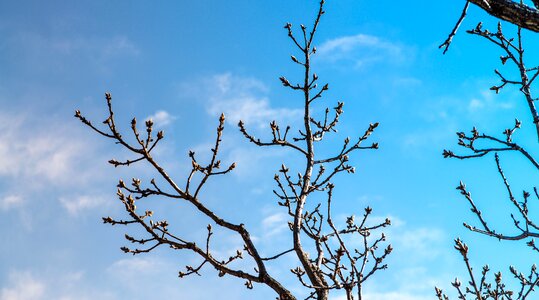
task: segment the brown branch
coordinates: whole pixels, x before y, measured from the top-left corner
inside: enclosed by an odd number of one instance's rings
[[[465,281],[465,287],[457,278],[450,284],[457,290],[458,299],[464,300],[468,299],[467,295],[476,300],[480,299],[507,300],[511,299],[518,300],[525,300],[539,283],[539,275],[534,264],[530,269],[530,274],[526,276],[515,269],[512,265],[509,270],[520,286],[517,293],[512,290],[507,289],[502,277],[502,273],[498,272],[494,274],[494,284],[487,282],[487,276],[490,270],[487,264],[482,268],[480,281],[477,280],[469,261],[468,252],[469,250],[467,245],[463,243],[460,239],[455,239],[455,248],[460,254],[465,264],[467,271],[469,280]],[[450,298],[440,288],[436,287],[435,292],[439,300],[449,300]]]
[[[446,54],[450,46],[452,41],[458,30],[466,15],[469,5],[470,1],[466,1],[466,3],[461,13],[461,15],[450,33],[447,38],[438,48],[443,48],[443,54]]]
[[[468,0],[491,15],[499,19],[506,21],[535,32],[539,32],[539,11],[524,4],[510,0]]]
[[[301,265],[292,270],[301,285],[312,290],[307,299],[328,300],[330,290],[344,289],[348,298],[352,300],[354,291],[361,300],[362,284],[376,272],[387,267],[384,260],[392,249],[390,245],[379,253],[378,248],[385,239],[384,233],[379,238],[371,240],[371,232],[390,225],[389,221],[371,226],[366,226],[366,221],[372,210],[368,206],[358,227],[352,217],[347,218],[345,229],[338,229],[333,222],[331,211],[333,184],[329,182],[336,174],[344,172],[353,173],[355,169],[347,163],[349,154],[355,150],[379,148],[377,142],[369,146],[361,145],[373,132],[379,123],[371,124],[354,145],[347,138],[336,156],[323,159],[315,158],[315,143],[323,140],[325,133],[335,132],[340,116],[343,112],[343,103],[339,101],[334,108],[335,116],[328,119],[330,108],[325,109],[321,122],[313,115],[311,104],[328,90],[328,84],[317,89],[318,76],[311,71],[311,57],[317,52],[313,44],[321,17],[324,13],[324,0],[320,0],[315,22],[309,32],[305,25],[300,25],[303,43],[293,35],[291,23],[285,26],[292,41],[302,52],[302,57],[291,56],[292,61],[304,69],[303,83],[293,85],[284,77],[279,78],[284,86],[302,92],[304,109],[303,124],[298,137],[293,137],[292,142],[287,139],[290,126],[282,131],[274,120],[270,124],[272,140],[264,142],[249,133],[242,122],[238,123],[240,131],[249,141],[258,146],[278,146],[292,148],[305,162],[304,169],[296,174],[283,164],[274,179],[278,187],[274,193],[291,218],[288,222],[292,235],[293,247],[269,257],[262,257],[244,223],[234,223],[219,215],[200,198],[205,185],[216,175],[223,175],[233,171],[235,163],[222,170],[219,153],[226,117],[221,114],[211,157],[207,164],[197,160],[194,152],[190,151],[191,167],[181,186],[169,175],[153,155],[152,151],[163,137],[163,131],[154,133],[152,120],[144,121],[145,131],[139,129],[136,118],[131,121],[131,140],[124,139],[116,125],[111,94],[106,94],[108,116],[104,123],[109,130],[102,130],[83,117],[79,110],[74,115],[94,131],[120,145],[132,154],[136,154],[135,159],[123,161],[110,160],[114,166],[128,166],[133,163],[146,161],[159,175],[160,187],[153,178],[146,188],[139,179],[133,178],[129,187],[120,179],[117,194],[129,216],[129,220],[115,220],[109,217],[103,218],[104,222],[113,225],[139,225],[143,230],[143,237],[124,236],[130,242],[147,247],[139,249],[122,248],[126,253],[139,254],[150,252],[161,246],[167,246],[175,250],[184,250],[198,255],[200,262],[193,266],[186,266],[184,271],[178,273],[180,277],[195,274],[199,275],[202,267],[209,265],[216,269],[219,276],[230,275],[245,280],[245,286],[249,289],[253,288],[253,283],[261,283],[273,289],[281,300],[295,300],[292,293],[268,273],[265,262],[294,253]],[[206,218],[208,222],[239,235],[245,247],[226,259],[215,258],[210,245],[213,235],[212,226],[208,224],[205,245],[200,246],[194,241],[185,239],[181,234],[170,232],[168,220],[154,221],[152,211],[145,211],[143,215],[137,212],[137,202],[152,196],[157,196],[185,202]],[[363,240],[362,250],[347,248],[344,238],[357,233]],[[322,211],[323,203],[312,202],[312,193],[328,191],[327,216]],[[245,251],[255,266],[251,269],[233,269],[234,262],[243,258]],[[313,175],[314,166],[319,164],[318,174]],[[334,162],[327,173],[324,165]],[[309,252],[314,247],[316,254]]]

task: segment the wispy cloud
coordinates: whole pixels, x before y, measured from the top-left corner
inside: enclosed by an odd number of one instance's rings
[[[204,99],[205,107],[208,114],[213,117],[218,117],[221,113],[225,114],[227,123],[235,128],[240,120],[245,123],[248,131],[258,136],[269,136],[269,122],[276,120],[280,126],[293,125],[300,120],[303,113],[302,109],[272,106],[268,98],[269,88],[261,81],[254,78],[234,75],[230,72],[211,76],[191,82],[182,83],[179,87],[183,94],[195,99]],[[236,131],[232,133],[227,132],[221,145],[222,162],[226,165],[236,162],[237,166],[232,173],[240,177],[255,176],[269,158],[285,155],[287,149],[281,148],[276,151],[270,151],[253,146],[240,134]],[[210,157],[214,136],[208,136],[208,140],[193,147],[196,153],[204,157]]]
[[[456,142],[455,132],[469,130],[474,125],[480,130],[492,126],[493,120],[500,120],[499,125],[512,126],[514,118],[520,118],[521,111],[516,108],[517,99],[521,96],[518,91],[510,90],[503,90],[499,95],[488,89],[489,81],[485,80],[470,80],[459,85],[458,90],[463,91],[459,94],[428,95],[428,100],[412,102],[410,107],[406,107],[412,116],[409,120],[422,126],[416,126],[406,133],[397,138],[400,142],[399,146],[406,152],[411,155],[425,154],[425,150],[431,152],[438,152],[442,149]],[[438,145],[439,149],[434,149],[431,145]]]
[[[106,198],[101,196],[81,195],[79,196],[70,197],[64,196],[60,197],[59,200],[62,205],[67,211],[71,216],[76,216],[80,215],[84,211],[101,207],[107,204]]]
[[[31,70],[37,74],[46,72],[49,77],[51,72],[62,72],[66,70],[71,70],[83,61],[88,65],[100,72],[109,72],[109,64],[114,62],[119,59],[131,58],[139,55],[141,51],[126,35],[116,35],[103,37],[91,36],[69,35],[54,35],[28,31],[13,30],[5,32],[4,49],[14,57],[21,63],[18,67],[22,69]]]
[[[122,259],[115,262],[109,267],[107,271],[116,276],[124,277],[133,275],[137,273],[150,273],[155,272],[159,270],[164,267],[164,263],[160,260],[156,258],[128,257],[129,258]]]
[[[101,193],[102,186],[92,185],[106,179],[105,164],[106,159],[98,147],[80,134],[83,128],[69,127],[63,122],[52,117],[32,118],[26,113],[8,113],[0,112],[0,137],[3,141],[0,145],[0,178],[6,184],[0,196],[0,213],[9,213],[17,217],[26,230],[32,230],[35,224],[46,218],[48,212],[59,213],[57,208],[64,208],[66,213],[73,216],[94,212],[96,208],[105,207],[103,197],[92,197],[97,193]],[[98,159],[102,160],[100,164],[94,163]],[[90,161],[86,157],[96,157]],[[86,194],[88,188],[92,189]]]
[[[147,117],[146,120],[147,120],[151,119],[157,127],[163,127],[168,125],[174,121],[175,117],[170,114],[166,111],[162,110],[158,110],[160,111],[157,111],[153,114]]]
[[[0,210],[5,211],[7,211],[22,204],[23,202],[23,197],[19,195],[14,194],[11,194],[0,197]]]
[[[416,258],[418,260],[432,259],[441,254],[440,250],[444,245],[443,243],[446,237],[444,231],[436,227],[418,227],[409,225],[406,221],[396,216],[388,216],[392,224],[385,231],[385,233],[388,237],[388,241],[395,246],[396,251],[404,253],[413,254],[412,256],[405,255],[410,259]],[[375,216],[370,220],[373,224],[379,223],[386,217]]]
[[[445,232],[439,228],[433,227],[419,227],[411,225],[399,217],[389,215],[393,225],[383,230],[387,237],[387,243],[392,245],[394,250],[387,260],[390,269],[378,272],[365,283],[363,295],[365,299],[386,300],[421,300],[432,299],[434,291],[434,286],[450,281],[452,274],[446,274],[447,269],[446,262],[452,260],[445,256],[449,247],[445,244],[446,238]],[[269,214],[263,221],[270,228],[274,228],[276,223],[282,218],[277,214]],[[379,224],[385,220],[386,216],[375,215],[370,218],[369,225]],[[347,241],[348,246],[362,249],[361,241],[354,239]],[[442,261],[438,269],[432,270],[431,265]],[[333,299],[346,299],[345,295],[336,295]],[[371,235],[377,239],[379,233]],[[343,219],[339,215],[336,220]]]
[[[434,295],[434,287],[440,284],[440,282],[449,282],[452,277],[451,274],[443,273],[447,270],[441,266],[436,270],[431,270],[430,266],[410,266],[396,270],[390,266],[388,272],[384,278],[377,277],[371,278],[371,281],[366,284],[364,293],[365,299],[382,300],[422,300],[433,299]]]
[[[262,239],[264,240],[269,239],[284,232],[288,230],[288,223],[287,221],[288,215],[283,212],[279,212],[277,213],[271,214],[265,217],[262,221],[263,236]]]
[[[521,95],[517,92],[511,90],[503,91],[499,95],[487,88],[490,82],[486,80],[474,80],[463,83],[459,86],[459,90],[464,91],[459,95],[439,95],[430,101],[420,101],[428,104],[418,108],[419,117],[430,123],[441,122],[447,123],[449,121],[461,123],[464,121],[480,121],[486,118],[491,118],[495,114],[504,113],[515,108],[516,101]]]
[[[126,295],[130,295],[129,298],[136,299],[158,298],[162,297],[169,298],[188,298],[191,293],[188,289],[183,289],[179,284],[177,276],[179,269],[177,264],[162,258],[150,255],[143,257],[129,257],[116,261],[106,269],[106,276],[119,284],[114,290],[121,290],[121,297],[117,296],[116,299],[121,299],[126,298]]]
[[[46,38],[46,37],[33,34],[25,34],[21,40],[26,42],[33,43],[42,48],[48,48],[50,49],[66,55],[71,55],[81,51],[99,50],[94,54],[97,55],[101,58],[110,58],[121,55],[138,55],[141,51],[125,36],[114,36],[107,38],[99,37],[101,38],[77,37],[72,38],[66,37],[60,37]]]
[[[10,127],[7,126],[10,121],[0,124],[1,139],[5,142],[0,145],[0,175],[8,176],[27,175],[43,175],[47,178],[54,179],[55,175],[59,173],[60,166],[53,166],[53,169],[47,169],[44,165],[54,157],[50,157],[55,151],[51,150],[55,148],[54,141],[49,141],[45,144],[43,138],[36,145],[28,140],[19,140],[19,135],[23,134],[20,123],[15,123]],[[32,141],[39,139],[39,135],[32,137]],[[41,164],[41,167],[34,168],[36,164]],[[45,149],[38,148],[45,145]],[[62,156],[57,153],[56,158]]]
[[[500,99],[502,97],[495,98],[496,94],[490,90],[481,90],[479,94],[471,98],[468,103],[467,108],[469,113],[474,113],[480,110],[488,109],[492,111],[495,110],[506,110],[513,109],[515,105],[513,102],[508,101]]]
[[[398,251],[413,253],[417,260],[434,259],[442,253],[442,247],[445,236],[444,232],[438,228],[431,228],[422,227],[418,228],[411,228],[395,233],[389,232],[389,239],[395,244],[401,249]]]
[[[219,115],[222,111],[228,116],[228,120],[235,125],[241,120],[248,125],[255,125],[259,127],[266,127],[269,122],[273,120],[284,120],[289,121],[301,116],[301,110],[297,109],[283,108],[275,108],[271,107],[269,100],[266,96],[268,89],[262,82],[252,78],[246,78],[232,75],[231,73],[227,73],[214,76],[212,80],[215,82],[217,93],[211,96],[211,103],[208,108],[208,112],[213,115]]]
[[[106,291],[108,287],[102,286],[98,289],[93,285],[89,283],[83,272],[79,271],[74,272],[70,271],[66,271],[60,274],[56,272],[51,276],[50,272],[46,275],[35,270],[30,271],[26,270],[14,270],[9,272],[7,283],[0,291],[0,299],[5,300],[45,300],[49,299],[72,300],[80,300],[101,299],[105,300],[120,299],[120,297],[115,297],[112,292]]]
[[[446,238],[445,232],[439,228],[435,227],[419,227],[408,224],[405,220],[393,215],[385,216],[376,215],[368,217],[367,225],[372,226],[383,223],[388,217],[391,221],[391,225],[382,231],[387,237],[388,243],[393,245],[396,252],[410,260],[415,260],[420,261],[428,259],[434,259],[443,253],[442,249],[445,245],[444,242]],[[344,215],[338,217],[338,219],[344,219]]]
[[[376,36],[364,34],[357,34],[357,35],[341,37],[329,40],[321,44],[317,49],[317,53],[320,60],[330,62],[334,64],[341,62],[346,63],[349,68],[350,64],[356,68],[362,68],[377,63],[382,63],[401,64],[413,59],[413,51],[402,45],[384,39]]]
[[[75,167],[89,149],[88,144],[78,137],[76,132],[70,130],[60,123],[56,124],[47,123],[40,119],[31,119],[22,114],[13,115],[0,113],[0,137],[3,141],[0,145],[0,176],[15,178],[33,178],[37,184],[32,185],[46,184],[61,185],[68,183],[78,182],[85,179],[80,177]]]
[[[263,82],[254,78],[238,76],[231,73],[224,73],[211,76],[193,83],[193,82],[181,85],[182,92],[189,91],[197,98],[208,99],[206,107],[208,113],[212,116],[218,116],[223,112],[227,117],[227,122],[235,126],[241,120],[248,125],[253,125],[259,128],[268,126],[269,122],[274,120],[286,122],[290,122],[296,119],[302,115],[302,110],[293,108],[283,107],[276,108],[271,105],[268,97],[269,89]]]
[[[448,262],[451,262],[453,258],[450,251],[451,247],[445,231],[435,226],[423,227],[425,226],[412,226],[403,220],[399,220],[387,231],[388,241],[393,245],[394,249],[393,257],[391,258],[390,267],[398,268],[398,271],[388,274],[394,282],[393,288],[389,289],[381,288],[375,285],[371,292],[373,292],[372,299],[401,299],[420,300],[432,298],[434,286],[449,279],[451,274],[446,274]],[[438,270],[433,270],[430,265],[434,264],[439,264]],[[407,260],[402,260],[403,256]],[[398,297],[402,294],[402,298]]]
[[[451,247],[445,243],[447,239],[444,231],[439,228],[434,227],[414,226],[409,224],[404,220],[396,216],[388,216],[393,224],[383,231],[387,237],[387,243],[392,245],[394,250],[386,262],[390,265],[388,270],[379,272],[366,283],[364,293],[365,299],[416,300],[432,299],[434,286],[449,279],[451,274],[445,274],[446,266],[440,264],[439,269],[434,272],[431,268],[432,263],[451,261],[446,255]],[[369,224],[376,224],[384,221],[386,216],[372,216]]]
[[[44,299],[46,288],[45,283],[39,280],[29,272],[11,272],[8,277],[8,285],[2,288],[0,292],[0,299],[5,300],[35,300]]]

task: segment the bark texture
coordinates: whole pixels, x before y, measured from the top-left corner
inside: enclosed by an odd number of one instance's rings
[[[478,6],[494,17],[498,18],[535,32],[539,32],[539,10],[520,3],[509,0],[470,0],[468,1]],[[534,3],[539,1],[533,1]]]

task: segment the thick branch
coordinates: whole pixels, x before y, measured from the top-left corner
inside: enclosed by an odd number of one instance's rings
[[[509,0],[470,0],[468,1],[478,6],[494,17],[498,18],[535,32],[539,32],[539,11],[524,4],[522,4]]]

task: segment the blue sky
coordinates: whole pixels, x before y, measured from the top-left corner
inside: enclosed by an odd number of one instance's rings
[[[260,285],[248,292],[240,280],[218,278],[212,269],[204,270],[204,276],[178,280],[177,272],[196,259],[164,248],[148,255],[134,257],[121,253],[125,229],[102,225],[101,216],[123,217],[121,204],[114,195],[118,178],[150,178],[153,174],[146,164],[118,170],[106,163],[110,158],[126,158],[128,153],[96,135],[72,117],[76,108],[97,123],[105,118],[104,92],[111,91],[122,128],[128,129],[130,118],[151,119],[167,134],[156,155],[175,177],[182,178],[187,174],[189,148],[207,156],[220,112],[228,115],[222,153],[224,162],[237,162],[238,167],[231,175],[212,182],[202,196],[220,213],[250,226],[262,249],[286,243],[284,213],[274,204],[272,177],[282,162],[293,165],[294,157],[288,151],[257,149],[242,138],[235,125],[240,118],[254,131],[263,135],[271,119],[295,125],[301,115],[301,99],[281,86],[278,77],[297,78],[302,75],[288,57],[295,52],[282,26],[287,22],[310,25],[317,6],[315,1],[231,1],[111,1],[0,1],[0,195],[0,234],[4,241],[0,249],[0,300],[40,299],[213,299],[272,299],[273,293]],[[461,30],[446,56],[437,48],[452,28],[464,3],[449,1],[381,1],[341,0],[328,2],[316,42],[319,51],[312,64],[322,81],[330,82],[330,89],[322,104],[331,107],[338,101],[346,102],[338,138],[328,139],[328,150],[347,136],[359,136],[372,121],[381,124],[371,139],[380,143],[379,151],[357,153],[352,159],[357,174],[337,178],[335,215],[361,214],[365,206],[372,205],[376,218],[394,220],[387,234],[395,250],[388,262],[390,268],[368,281],[367,299],[434,299],[434,285],[450,290],[450,279],[465,276],[465,269],[451,243],[458,235],[471,245],[471,257],[477,267],[489,262],[492,269],[506,271],[510,263],[525,270],[535,259],[522,243],[502,243],[464,231],[461,223],[476,221],[455,188],[464,179],[477,201],[495,219],[510,222],[504,191],[496,174],[493,156],[474,161],[443,160],[442,149],[456,149],[456,131],[469,130],[473,126],[498,134],[518,117],[525,124],[519,139],[524,145],[534,145],[533,129],[519,93],[509,88],[497,95],[488,89],[498,81],[492,69],[500,67],[498,50]],[[182,232],[195,238],[204,233],[205,222],[186,206],[155,199],[147,203],[182,228],[201,228]],[[511,168],[507,170],[515,188],[531,188],[533,170],[516,156],[501,156]],[[487,16],[474,6],[462,29],[472,28]],[[226,234],[216,250],[225,253],[239,242]],[[276,275],[289,279],[284,263],[271,265]]]

